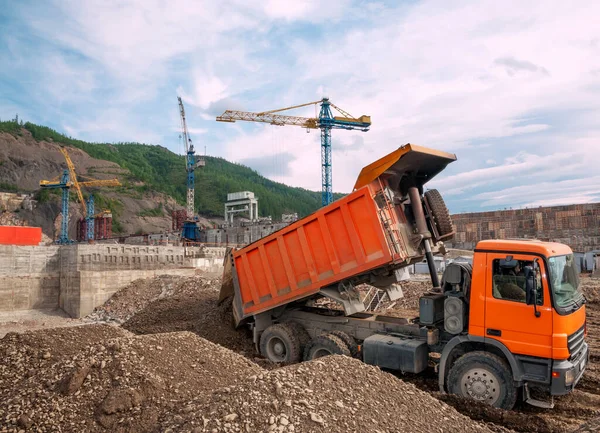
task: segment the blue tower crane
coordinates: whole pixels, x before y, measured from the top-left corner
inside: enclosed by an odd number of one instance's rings
[[[181,97],[178,97],[181,125],[181,138],[183,142],[186,153],[186,166],[187,178],[186,183],[187,187],[186,208],[186,219],[183,224],[182,233],[182,239],[192,242],[199,242],[200,239],[197,220],[195,216],[194,202],[195,194],[195,168],[205,166],[205,161],[203,156],[196,158],[194,147],[192,143],[186,123],[185,112]]]
[[[69,244],[74,242],[70,240],[68,234],[69,210],[69,193],[70,189],[73,184],[70,179],[69,174],[69,170],[64,170],[60,180],[40,181],[40,187],[44,189],[62,189],[61,211],[62,213],[61,229],[59,238],[56,242],[59,244]]]
[[[290,125],[299,126],[308,129],[321,129],[321,161],[322,193],[322,206],[326,206],[333,201],[332,180],[331,129],[359,130],[365,132],[369,130],[371,123],[370,116],[365,115],[355,118],[329,101],[329,98],[325,97],[320,100],[275,110],[257,113],[231,110],[227,110],[215,120],[232,123],[238,120],[269,123],[276,126]],[[321,104],[318,118],[310,118],[275,114],[279,112],[317,104]],[[334,116],[331,109],[332,107],[339,112],[342,116]]]

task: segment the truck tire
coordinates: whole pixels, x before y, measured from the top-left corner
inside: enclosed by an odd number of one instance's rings
[[[306,347],[304,353],[304,360],[307,361],[330,355],[344,355],[350,357],[351,355],[348,346],[339,338],[330,334],[324,334],[312,339],[310,343]]]
[[[357,359],[359,353],[358,349],[358,345],[355,339],[344,331],[336,330],[329,333],[329,334],[337,337],[345,343],[349,350],[352,357]]]
[[[517,399],[517,391],[510,368],[502,358],[488,352],[477,351],[467,353],[459,358],[452,367],[448,376],[448,388],[451,393],[462,397],[469,398],[503,409],[510,410],[514,407]]]
[[[440,193],[436,189],[432,189],[425,192],[424,195],[427,200],[431,210],[432,216],[438,232],[440,236],[448,235],[454,231],[454,229],[450,215],[450,214]]]
[[[301,349],[302,354],[304,349],[310,340],[310,336],[304,327],[304,326],[297,322],[286,322],[286,324],[292,327],[295,335],[298,339],[300,343]]]
[[[286,323],[271,325],[262,334],[260,340],[260,353],[269,360],[276,363],[296,363],[301,361],[302,357],[302,349],[300,340],[296,334],[294,327]]]

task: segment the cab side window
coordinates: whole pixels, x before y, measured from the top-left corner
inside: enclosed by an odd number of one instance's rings
[[[525,266],[534,266],[532,261],[512,259],[514,258],[506,259],[495,259],[492,264],[493,270],[493,275],[492,279],[493,287],[493,294],[494,298],[525,303],[526,301],[526,287]]]

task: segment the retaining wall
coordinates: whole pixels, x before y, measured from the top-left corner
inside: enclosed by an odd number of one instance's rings
[[[12,246],[0,245],[0,310],[7,311],[16,310],[57,308],[60,288],[60,271],[59,246],[40,247],[36,246]]]
[[[225,248],[213,248],[206,250],[194,247],[160,246],[145,246],[113,244],[80,244],[64,246],[0,246],[0,311],[55,308],[59,307],[73,317],[81,317],[87,315],[97,306],[102,304],[117,291],[136,279],[152,277],[165,274],[185,276],[194,275],[198,269],[207,272],[221,272]]]

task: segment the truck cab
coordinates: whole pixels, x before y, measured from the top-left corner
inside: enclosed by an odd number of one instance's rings
[[[585,298],[579,288],[579,282],[573,254],[570,248],[564,244],[527,240],[486,240],[478,243],[474,253],[470,285],[460,288],[466,292],[465,301],[468,305],[468,322],[460,333],[447,341],[442,352],[439,378],[441,390],[480,400],[500,400],[499,407],[513,407],[517,389],[523,388],[523,398],[531,404],[547,407],[552,404],[532,399],[529,392],[531,388],[542,389],[552,396],[568,394],[580,380],[589,359],[588,345],[585,341]],[[512,375],[512,383],[500,375]],[[483,356],[473,356],[473,352],[480,352]],[[505,382],[507,386],[493,386]]]

